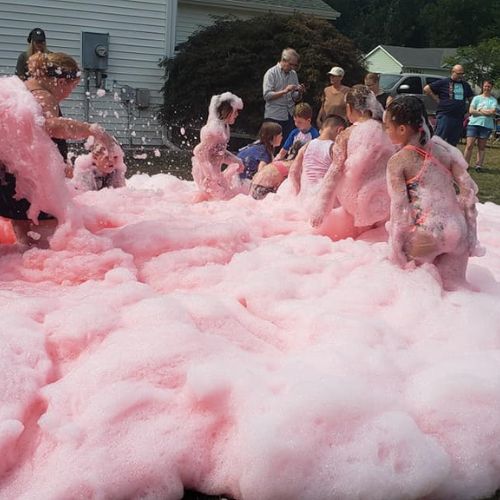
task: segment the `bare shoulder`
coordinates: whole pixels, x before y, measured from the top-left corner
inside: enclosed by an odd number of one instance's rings
[[[391,156],[387,163],[387,167],[389,172],[395,172],[404,171],[406,166],[414,161],[416,153],[412,151],[403,148]]]
[[[26,85],[28,89],[40,104],[45,115],[48,116],[58,116],[58,103],[54,96],[47,90],[39,87],[35,85],[28,81]]]
[[[340,132],[335,140],[335,144],[338,145],[343,145],[347,143],[353,129],[353,125]]]

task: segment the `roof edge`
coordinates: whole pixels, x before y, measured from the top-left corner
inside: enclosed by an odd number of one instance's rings
[[[179,0],[179,3],[185,4],[214,6],[226,8],[230,7],[234,7],[253,12],[263,13],[272,11],[283,14],[291,14],[298,12],[310,14],[326,19],[334,20],[340,17],[340,13],[334,9],[328,8],[325,3],[325,10],[312,8],[297,8],[281,6],[261,5],[252,4],[246,1],[238,0]]]
[[[368,57],[378,49],[380,49],[389,57],[395,62],[402,67],[405,66],[391,54],[381,45],[379,45],[373,49],[367,54],[363,57],[363,60],[366,60],[367,58]]]

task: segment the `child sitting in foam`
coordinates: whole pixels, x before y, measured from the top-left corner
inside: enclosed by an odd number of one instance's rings
[[[308,103],[300,103],[295,106],[293,114],[294,116],[295,129],[292,130],[288,136],[282,148],[278,154],[276,159],[284,159],[287,155],[290,149],[295,142],[298,141],[304,144],[320,136],[318,130],[311,125],[313,111],[311,107]]]
[[[379,226],[389,220],[390,202],[387,190],[386,170],[388,161],[396,149],[385,133],[381,122],[383,109],[373,93],[365,85],[354,85],[346,94],[346,106],[348,118],[352,125],[339,134],[332,150],[332,163],[321,183],[320,187],[312,208],[311,223],[320,233],[328,235],[336,240],[351,237],[357,237],[368,230]]]
[[[347,125],[346,121],[339,115],[330,115],[323,120],[319,137],[311,141],[302,147],[290,168],[289,178],[294,190],[295,194],[298,194],[302,188],[318,186],[328,170],[332,162],[332,149],[337,136]]]
[[[392,156],[388,163],[388,184],[391,203],[389,230],[390,259],[403,267],[411,260],[417,264],[432,263],[437,267],[444,289],[451,290],[464,284],[467,264],[469,256],[480,255],[482,251],[477,242],[476,227],[477,212],[475,207],[477,187],[467,172],[467,164],[460,151],[435,135],[432,139],[425,108],[420,100],[412,96],[401,96],[389,104],[385,116],[386,130],[393,143],[402,145],[402,149]],[[455,183],[459,189],[458,196],[455,190]]]
[[[275,148],[281,144],[282,138],[282,128],[278,123],[272,122],[264,122],[259,129],[258,140],[240,149],[237,156],[241,159],[244,165],[244,172],[240,173],[240,178],[251,180],[258,170],[263,166],[269,163],[273,160]]]
[[[108,150],[104,145],[97,143],[91,146],[91,153],[79,156],[75,161],[75,165],[73,173],[72,184],[78,191],[100,190],[104,188],[117,188],[125,186],[125,177],[126,167],[123,161],[123,151],[118,147],[114,148],[113,157],[110,157]]]
[[[240,191],[232,184],[236,175],[244,170],[244,166],[241,160],[227,150],[230,137],[230,125],[234,124],[239,112],[243,107],[243,101],[238,97],[228,91],[220,95],[214,95],[211,99],[207,124],[200,130],[200,143],[193,149],[192,166],[192,176],[199,190],[195,198],[195,202],[210,200],[223,200],[230,199]],[[228,166],[223,172],[221,168],[224,164]]]
[[[250,195],[255,199],[259,200],[263,198],[273,191],[274,194],[289,174],[289,169],[293,162],[297,154],[304,144],[300,142],[295,142],[293,146],[291,147],[287,157],[285,160],[276,160],[261,167],[253,178],[250,187]]]

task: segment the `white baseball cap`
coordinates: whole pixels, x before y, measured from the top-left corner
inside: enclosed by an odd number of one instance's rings
[[[345,73],[345,72],[341,67],[335,66],[334,68],[333,66],[327,74],[334,76],[339,76],[343,77]]]

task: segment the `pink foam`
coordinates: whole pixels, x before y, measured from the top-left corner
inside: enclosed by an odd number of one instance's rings
[[[383,226],[361,238],[336,241],[314,234],[303,206],[294,199],[276,193],[259,202],[241,194],[228,201],[192,202],[195,184],[166,175],[132,177],[123,189],[77,194],[73,200],[90,230],[61,228],[51,249],[20,252],[14,244],[0,246],[2,337],[0,393],[0,497],[11,499],[125,498],[180,499],[185,487],[247,499],[407,498],[464,499],[488,497],[500,486],[500,358],[500,208],[492,203],[479,205],[478,232],[487,254],[470,260],[467,279],[478,291],[443,292],[432,265],[404,270],[390,263]]]

